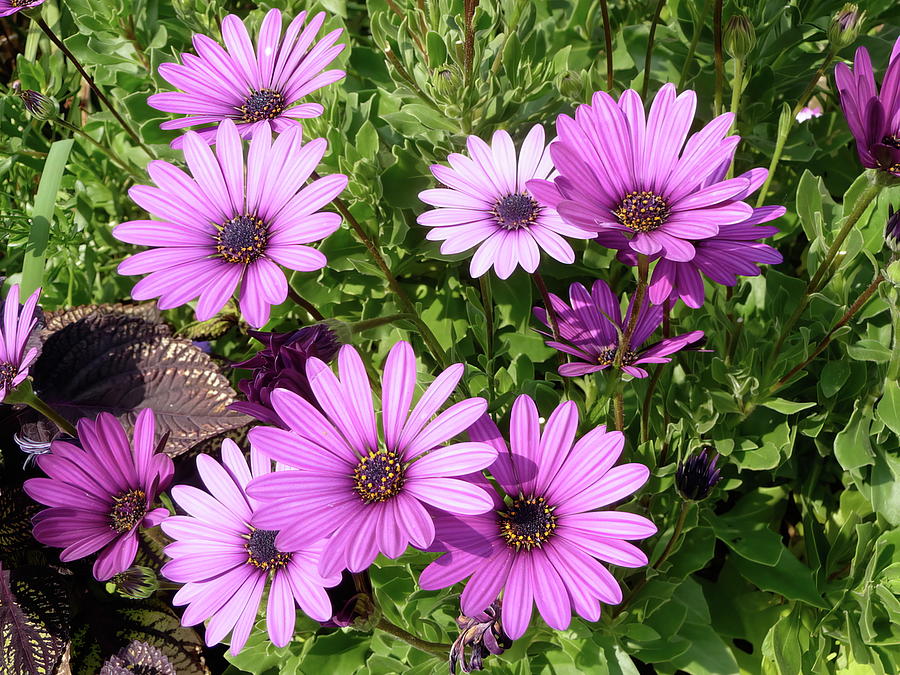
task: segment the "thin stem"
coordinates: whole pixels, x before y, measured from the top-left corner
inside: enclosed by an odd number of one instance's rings
[[[143,149],[152,159],[156,158],[155,153],[143,143],[139,136],[121,116],[73,54],[57,36],[41,17],[36,17],[34,20],[47,36],[68,59],[75,67],[96,95],[137,145]]]
[[[614,428],[618,431],[624,431],[624,404],[623,383],[621,377],[616,377],[615,382],[613,396],[614,420]]]
[[[464,5],[464,75],[467,83],[471,82],[472,78],[472,71],[474,59],[474,14],[479,0],[465,0]]]
[[[414,321],[414,316],[407,313],[398,313],[355,322],[350,325],[350,330],[352,334],[356,334],[368,330],[402,320],[407,320]]]
[[[714,18],[713,22],[714,34],[714,55],[715,77],[714,104],[714,112],[716,116],[722,114],[722,102],[724,83],[724,67],[722,37],[722,26],[723,0],[715,0],[714,5]]]
[[[649,256],[642,254],[638,254],[638,282],[633,301],[631,312],[626,329],[622,332],[613,365],[616,370],[621,369],[624,358],[630,346],[632,337],[637,326],[639,315],[644,303],[648,284],[649,268]]]
[[[795,120],[796,117],[809,100],[825,71],[830,65],[836,55],[836,51],[829,49],[826,53],[824,60],[815,73],[800,96],[795,106],[792,111],[792,116]]]
[[[647,49],[645,59],[644,77],[642,88],[642,98],[646,99],[648,91],[652,61],[652,55],[656,30],[662,10],[666,0],[658,0],[654,16],[652,20],[648,37]]]
[[[614,68],[612,42],[612,29],[610,23],[608,5],[608,0],[600,0],[600,4],[604,30],[604,36],[606,55],[607,77],[607,91],[612,91],[614,84]]]
[[[375,243],[368,235],[344,202],[337,196],[332,202],[364,245],[378,268],[381,272],[402,308],[416,324],[422,337],[435,360],[442,369],[446,369],[449,365],[447,361],[445,352],[425,321],[419,315],[414,305],[387,264]],[[311,176],[314,180],[320,178],[314,171]]]
[[[531,275],[541,296],[547,314],[554,340],[559,341],[560,337],[556,314],[552,306],[549,293],[545,283],[540,273],[536,272]]]
[[[108,147],[95,139],[82,129],[71,124],[65,120],[60,118],[48,120],[53,123],[57,124],[87,140],[110,158],[117,166],[131,175],[134,179],[139,180],[142,178],[137,172],[126,164]]]
[[[709,7],[709,0],[704,0],[700,15],[694,25],[694,31],[685,60],[683,64],[679,79],[678,90],[683,89],[687,78],[687,72],[696,51],[702,33],[705,17]]]
[[[770,396],[788,383],[798,373],[804,369],[820,354],[827,348],[836,332],[850,321],[855,314],[861,309],[876,291],[878,287],[886,278],[880,272],[873,281],[860,295],[818,345],[806,360],[792,369],[772,386],[769,391]]]
[[[288,297],[296,304],[306,310],[309,315],[316,321],[323,321],[325,318],[314,305],[299,295],[299,293],[288,284]]]
[[[783,327],[769,359],[770,368],[774,364],[789,333],[805,310],[809,303],[811,295],[825,287],[834,274],[826,277],[826,273],[831,267],[844,241],[867,208],[881,191],[882,186],[873,181],[859,196],[854,206],[825,256],[808,284],[805,292],[794,311]]]
[[[28,400],[24,401],[27,405],[54,423],[61,430],[73,437],[77,437],[77,432],[75,427],[36,395],[32,393]]]
[[[486,273],[479,278],[483,309],[484,309],[486,329],[485,340],[485,347],[487,363],[486,365],[489,400],[493,400],[494,396],[494,378],[493,349],[494,318],[491,288],[489,275]]]
[[[428,654],[444,659],[448,657],[451,646],[438,643],[434,643],[423,640],[399,627],[389,621],[382,616],[378,621],[376,628],[391,635]]]
[[[733,58],[733,65],[734,70],[733,75],[731,99],[729,111],[735,116],[732,123],[732,130],[736,129],[743,85],[743,72],[744,66],[743,59],[739,58]],[[734,162],[732,162],[728,170],[726,178],[731,179],[734,174]]]
[[[436,103],[430,99],[418,85],[413,77],[409,73],[398,58],[388,46],[384,51],[385,55],[389,61],[418,97],[431,108],[443,114],[443,112]]]
[[[641,419],[641,442],[644,443],[650,441],[650,435],[649,431],[650,425],[650,411],[654,394],[662,374],[662,371],[665,364],[657,364],[655,369],[648,384],[648,388],[645,394],[642,406]]]

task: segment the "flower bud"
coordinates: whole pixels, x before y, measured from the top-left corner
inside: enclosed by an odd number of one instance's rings
[[[157,576],[153,569],[143,566],[136,565],[112,577],[107,584],[107,590],[131,599],[144,599],[149,597],[158,590],[159,584]]]
[[[445,64],[434,71],[432,78],[432,84],[438,97],[447,103],[451,103],[459,100],[463,81],[462,72],[455,64]]]
[[[900,211],[894,211],[893,206],[889,206],[889,216],[886,224],[885,233],[885,240],[888,247],[892,252],[896,254],[900,253]]]
[[[675,481],[676,487],[684,499],[694,501],[701,501],[709,495],[712,489],[719,481],[721,477],[721,470],[715,467],[719,457],[712,446],[704,445],[699,453],[691,455],[680,463],[676,471]]]
[[[584,92],[584,78],[581,72],[575,71],[568,71],[558,75],[555,81],[556,88],[562,97],[568,100],[579,101],[583,98]]]
[[[745,59],[748,54],[752,51],[756,43],[756,37],[754,27],[746,15],[740,13],[731,16],[726,24],[723,35],[723,42],[725,50],[732,58],[739,59]]]
[[[40,120],[46,120],[50,119],[56,115],[56,107],[53,101],[49,98],[34,90],[27,89],[18,92],[18,95],[22,100],[26,109],[30,115]]]
[[[827,34],[833,48],[838,50],[851,44],[856,40],[866,15],[865,11],[861,12],[855,3],[846,3],[833,17],[828,29]]]

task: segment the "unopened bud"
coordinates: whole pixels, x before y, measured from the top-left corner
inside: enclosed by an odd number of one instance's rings
[[[436,69],[432,76],[432,84],[438,96],[444,101],[448,102],[458,101],[461,94],[461,90],[463,79],[461,70],[454,64],[446,64]]]
[[[827,33],[833,48],[838,50],[851,44],[856,40],[866,15],[866,11],[860,11],[857,5],[852,3],[846,3],[833,17]]]
[[[573,71],[568,71],[558,75],[555,81],[555,86],[562,97],[569,100],[579,101],[583,98],[584,90],[584,78],[581,72]]]
[[[51,99],[34,90],[26,89],[18,92],[18,96],[21,98],[28,113],[37,119],[42,120],[46,120],[55,116],[56,112],[56,107]]]
[[[756,43],[756,37],[754,27],[746,15],[740,13],[731,16],[728,21],[724,29],[723,40],[725,51],[733,58],[743,60],[753,49]]]
[[[900,211],[895,212],[892,206],[889,206],[889,216],[886,224],[885,233],[885,240],[889,249],[896,254],[900,253]]]

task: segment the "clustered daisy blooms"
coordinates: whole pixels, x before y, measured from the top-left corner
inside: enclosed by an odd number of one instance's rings
[[[307,12],[303,11],[291,21],[282,37],[282,15],[278,9],[272,9],[266,15],[261,25],[255,49],[244,23],[235,15],[227,15],[222,22],[221,30],[225,48],[207,36],[196,34],[192,40],[197,54],[182,54],[182,64],[164,63],[159,66],[160,76],[182,91],[156,93],[148,98],[148,104],[157,109],[187,116],[161,123],[162,129],[177,129],[195,126],[202,127],[198,132],[202,140],[211,143],[216,139],[217,124],[230,119],[243,137],[249,137],[267,121],[277,134],[300,126],[299,119],[317,117],[323,113],[323,105],[316,103],[299,103],[305,96],[344,77],[344,71],[336,69],[323,71],[345,47],[334,44],[343,30],[335,29],[316,43],[316,36],[325,21],[325,12],[318,13],[306,24]],[[188,137],[180,136],[171,143],[174,148],[181,148]]]
[[[158,297],[161,310],[177,307],[199,297],[195,313],[199,321],[211,318],[225,305],[240,283],[240,309],[245,319],[256,328],[268,322],[271,305],[285,302],[289,288],[280,265],[296,271],[316,271],[328,263],[323,253],[307,245],[333,233],[342,224],[339,214],[318,211],[343,191],[348,178],[340,173],[320,178],[303,187],[325,153],[327,142],[320,138],[301,145],[301,129],[294,127],[272,139],[268,125],[262,125],[255,131],[245,161],[242,142],[234,123],[227,119],[220,124],[215,153],[195,132],[186,133],[184,152],[192,177],[166,161],[152,161],[147,170],[158,187],[139,185],[129,189],[130,198],[160,220],[139,220],[122,223],[114,229],[114,236],[127,243],[157,247],[133,255],[118,266],[121,274],[150,274],[136,284],[131,294],[138,301]]]

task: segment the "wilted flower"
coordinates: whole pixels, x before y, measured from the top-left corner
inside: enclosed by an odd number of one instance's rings
[[[839,50],[855,42],[866,15],[865,11],[860,12],[858,6],[853,3],[846,3],[833,17],[827,32],[828,38],[833,48]]]
[[[810,119],[821,117],[823,113],[822,107],[814,105],[812,106],[806,106],[802,108],[800,112],[797,113],[796,120],[799,124]]]
[[[744,13],[738,13],[731,16],[726,24],[723,35],[723,42],[725,50],[733,59],[745,59],[755,46],[756,42],[755,30],[752,23]]]
[[[231,366],[254,371],[250,379],[241,380],[237,386],[247,396],[247,401],[237,401],[228,406],[233,410],[250,415],[263,422],[287,428],[285,424],[274,411],[271,402],[271,393],[277,388],[286,389],[310,401],[315,400],[306,375],[306,362],[311,356],[329,364],[335,357],[342,342],[334,325],[326,322],[304,327],[290,333],[270,333],[251,331],[247,332],[266,346],[249,359]]]
[[[54,104],[49,98],[34,90],[27,89],[19,92],[18,95],[23,102],[25,107],[29,114],[40,120],[45,120],[53,117],[55,113]]]
[[[145,642],[134,640],[114,656],[110,657],[101,668],[99,675],[177,675],[174,665],[161,650]]]
[[[266,623],[271,642],[281,648],[288,643],[294,631],[297,605],[314,620],[325,621],[333,614],[325,588],[339,583],[340,575],[320,575],[317,570],[324,541],[297,547],[276,546],[277,531],[258,529],[250,524],[260,504],[245,491],[251,479],[271,474],[271,462],[255,449],[251,451],[249,468],[241,451],[233,441],[226,439],[221,447],[222,464],[203,454],[197,456],[197,469],[208,492],[189,486],[178,485],[171,489],[173,500],[189,514],[172,516],[162,523],[162,530],[174,540],[164,551],[172,560],[164,565],[161,572],[167,579],[185,584],[174,596],[173,605],[187,605],[181,624],[188,626],[210,619],[206,629],[206,643],[210,645],[220,642],[231,632],[230,652],[235,655],[243,648],[255,622],[264,590],[269,587],[266,615]]]
[[[488,492],[464,478],[492,464],[497,451],[480,441],[444,444],[467,429],[488,407],[483,398],[468,398],[437,414],[441,406],[451,396],[465,368],[457,363],[439,374],[410,412],[416,381],[416,360],[410,344],[400,341],[388,353],[382,378],[381,431],[379,435],[369,378],[359,353],[350,345],[343,346],[338,355],[339,378],[319,359],[309,358],[306,371],[319,408],[294,393],[279,388],[270,397],[276,412],[289,425],[289,431],[259,426],[249,431],[251,445],[294,471],[280,471],[254,479],[247,490],[251,497],[264,502],[253,519],[254,526],[280,531],[275,543],[286,550],[326,538],[320,571],[330,575],[346,568],[355,573],[368,568],[380,552],[391,559],[402,555],[409,543],[422,549],[432,544],[435,524],[426,506],[461,514],[481,514],[493,508]]]
[[[159,581],[154,570],[144,566],[136,565],[114,576],[107,584],[107,590],[131,599],[143,599],[149,597],[159,589]]]
[[[46,0],[0,0],[0,17],[4,17],[26,9],[36,7],[42,4]]]
[[[68,562],[100,551],[93,568],[94,577],[103,582],[132,566],[138,547],[138,528],[156,526],[169,514],[165,508],[151,508],[159,493],[167,487],[175,470],[168,455],[156,452],[154,413],[149,409],[143,409],[135,420],[132,445],[119,421],[109,413],[100,413],[95,422],[83,417],[77,423],[78,439],[83,448],[64,441],[53,441],[50,454],[38,456],[37,465],[50,477],[28,479],[23,486],[32,499],[51,508],[43,510],[33,518],[35,539],[46,545],[61,548],[60,561]]]
[[[731,161],[740,137],[727,135],[734,119],[731,113],[720,115],[696,133],[689,136],[696,105],[696,94],[689,90],[677,96],[674,85],[668,83],[658,92],[647,116],[638,92],[626,90],[617,102],[603,90],[594,94],[592,105],[579,105],[574,118],[562,114],[557,119],[558,138],[549,148],[559,174],[553,181],[529,180],[528,187],[541,203],[554,206],[565,221],[574,226],[600,233],[619,233],[633,252],[680,262],[692,261],[696,253],[695,242],[717,236],[720,227],[745,221],[754,211],[744,200],[750,181],[744,176],[705,183],[724,163]]]
[[[868,51],[862,46],[856,50],[852,71],[846,64],[840,63],[835,67],[835,77],[841,104],[849,127],[855,139],[857,152],[861,163],[864,167],[877,169],[900,178],[900,37],[893,46],[888,67],[883,80],[880,94],[877,88],[871,62]]]
[[[33,330],[38,324],[38,319],[35,314],[41,289],[36,289],[21,308],[19,304],[19,285],[13,284],[6,297],[0,304],[3,316],[0,332],[0,402],[27,378],[30,366],[38,354],[37,346],[28,344]]]
[[[573,611],[588,621],[598,621],[601,611],[600,602],[617,605],[623,598],[617,580],[599,561],[626,567],[639,567],[647,564],[646,554],[626,540],[647,538],[657,531],[652,522],[639,515],[623,511],[597,511],[631,495],[649,479],[648,467],[635,463],[613,466],[624,448],[624,435],[620,432],[607,432],[605,426],[596,427],[575,442],[578,425],[578,408],[571,400],[556,407],[541,431],[537,407],[528,395],[518,396],[512,408],[509,448],[492,420],[486,414],[468,430],[471,439],[492,444],[498,456],[490,471],[503,492],[499,494],[485,478],[472,475],[471,480],[491,491],[495,508],[481,515],[461,516],[440,513],[434,517],[435,543],[431,550],[449,551],[424,569],[418,583],[426,591],[452,586],[471,576],[460,597],[461,612],[469,617],[484,612],[503,591],[501,618],[503,630],[514,641],[528,629],[534,605],[550,627],[562,631],[569,626]]]
[[[470,263],[470,275],[480,277],[493,266],[499,279],[507,279],[519,265],[530,274],[538,268],[541,250],[560,262],[571,263],[575,260],[574,251],[562,236],[584,239],[592,235],[578,227],[566,224],[552,207],[541,205],[526,187],[526,182],[534,178],[547,178],[553,171],[553,163],[545,148],[543,126],[535,125],[526,136],[518,156],[511,137],[505,130],[495,131],[490,145],[476,136],[469,136],[466,142],[470,157],[454,152],[447,157],[450,167],[437,164],[431,166],[431,172],[445,187],[426,190],[418,194],[422,202],[438,207],[418,215],[418,223],[429,228],[426,239],[442,241],[441,253],[456,254],[477,246]]]
[[[451,646],[449,668],[451,675],[455,674],[457,662],[465,673],[483,669],[483,659],[490,654],[499,655],[512,646],[512,641],[504,632],[500,622],[500,602],[494,602],[487,609],[470,617],[460,614],[456,621],[461,633]],[[470,648],[470,657],[466,659],[466,648]]]
[[[706,498],[714,486],[719,482],[721,470],[716,468],[719,457],[712,446],[707,445],[702,447],[699,453],[691,455],[678,465],[675,477],[676,487],[684,499],[695,501],[700,501]]]
[[[596,280],[590,294],[580,282],[570,285],[570,306],[554,294],[550,294],[551,308],[555,313],[562,342],[555,341],[548,333],[546,345],[576,357],[582,362],[562,364],[558,372],[564,376],[578,376],[611,367],[616,360],[620,333],[626,329],[634,309],[634,295],[630,302],[624,321],[618,301],[604,280]],[[670,355],[701,339],[704,331],[696,331],[658,341],[643,349],[643,344],[663,321],[663,309],[659,305],[651,306],[645,297],[626,353],[621,361],[622,370],[636,378],[647,378],[648,372],[637,365],[645,363],[666,363],[671,361]],[[546,310],[536,306],[532,311],[542,323],[549,326]]]
[[[281,37],[282,15],[278,9],[272,9],[266,15],[261,26],[255,51],[245,24],[235,15],[227,15],[222,23],[222,36],[226,49],[207,36],[194,34],[193,42],[197,55],[182,54],[182,65],[166,63],[160,65],[159,72],[164,79],[182,91],[158,93],[148,97],[148,104],[157,109],[188,116],[160,124],[164,130],[204,125],[198,132],[203,141],[213,143],[220,122],[227,119],[233,121],[242,137],[250,137],[258,127],[270,121],[275,132],[281,133],[290,129],[300,130],[300,119],[317,117],[323,113],[323,106],[317,103],[297,103],[305,96],[344,77],[343,70],[321,71],[333,61],[346,45],[334,45],[343,29],[336,29],[315,43],[316,35],[325,21],[325,12],[320,12],[306,24],[307,11],[300,12]],[[182,136],[172,141],[172,147],[180,148],[187,138]]]
[[[195,315],[200,322],[209,319],[224,307],[240,283],[240,310],[247,322],[258,328],[268,321],[271,305],[285,302],[289,288],[281,266],[298,271],[316,271],[328,263],[323,253],[307,245],[330,235],[342,224],[340,214],[317,211],[337,196],[347,184],[346,175],[329,175],[303,186],[325,153],[327,142],[318,138],[300,146],[300,127],[292,127],[273,140],[267,123],[256,129],[245,161],[242,141],[232,120],[224,120],[220,126],[215,153],[193,132],[186,132],[184,154],[193,178],[166,161],[151,161],[147,170],[158,187],[140,185],[130,188],[129,195],[137,204],[161,220],[135,220],[115,226],[114,236],[124,242],[155,247],[127,258],[118,267],[119,274],[150,274],[133,286],[132,296],[139,301],[158,297],[161,310],[177,307],[199,297]]]

